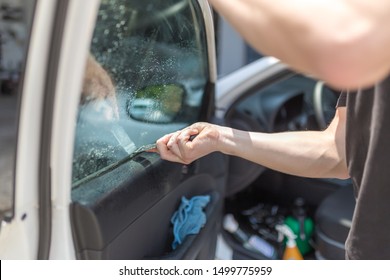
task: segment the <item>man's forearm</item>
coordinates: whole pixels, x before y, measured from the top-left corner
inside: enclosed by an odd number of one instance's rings
[[[225,128],[220,137],[221,144],[220,145],[221,151],[228,154],[241,157],[267,167],[281,172],[299,176],[318,178],[348,178],[348,173],[343,158],[342,151],[338,151],[336,147],[335,140],[331,135],[325,132],[312,131],[298,132],[288,132],[271,134],[263,133],[256,133]]]
[[[371,84],[388,73],[390,67],[388,61],[383,61],[383,55],[390,57],[387,50],[390,42],[390,37],[380,30],[390,22],[390,2],[386,0],[367,1],[363,0],[225,0],[209,0],[216,10],[229,21],[250,44],[265,55],[272,55],[299,71],[316,76],[334,86],[341,88],[355,88]]]
[[[345,149],[345,136],[346,108],[338,108],[332,121],[325,131],[310,131],[275,133],[271,134],[238,130],[233,128],[200,122],[173,133],[165,135],[157,141],[157,150],[163,159],[181,163],[188,164],[212,152],[220,152],[249,160],[269,168],[297,176],[323,178],[345,178],[349,177],[346,164]]]
[[[332,121],[326,130],[322,131],[306,131],[275,133],[272,134],[242,131],[226,127],[221,127],[218,137],[218,144],[216,145],[221,152],[250,160],[266,167],[286,173],[299,176],[318,178],[349,178],[345,157],[345,136],[346,108],[338,108]]]

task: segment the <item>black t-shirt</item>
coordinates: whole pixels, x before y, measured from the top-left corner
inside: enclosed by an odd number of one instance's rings
[[[355,92],[341,94],[337,106],[347,106],[346,135],[346,155],[349,172],[354,185],[356,200],[357,202],[351,229],[346,244],[347,259],[390,259],[390,76],[375,87]]]

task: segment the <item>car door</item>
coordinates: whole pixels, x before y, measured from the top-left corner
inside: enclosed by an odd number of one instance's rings
[[[46,117],[52,121],[48,159],[50,172],[52,211],[49,258],[72,258],[73,253],[77,259],[203,259],[214,258],[217,235],[219,231],[222,212],[227,162],[226,157],[220,154],[213,154],[189,165],[184,165],[161,160],[158,154],[143,151],[161,136],[182,128],[196,121],[210,121],[214,113],[214,91],[216,74],[211,11],[206,1],[170,0],[166,1],[111,0],[92,1],[63,1],[63,13],[59,41],[56,47],[57,67],[52,77],[54,95],[52,115]],[[184,199],[189,199],[201,196],[209,200],[204,209],[206,221],[198,234],[189,236],[176,249],[171,248],[174,237],[172,217]]]
[[[70,164],[57,169],[57,187],[71,178],[69,185],[59,189],[68,190],[71,184],[70,208],[71,234],[75,256],[80,259],[211,259],[215,257],[217,236],[220,232],[225,199],[247,188],[264,173],[265,168],[241,159],[214,153],[187,165],[162,161],[158,154],[146,152],[159,137],[182,128],[196,121],[205,121],[229,125],[236,128],[255,131],[276,132],[287,130],[324,129],[332,116],[324,116],[322,99],[321,82],[294,72],[275,58],[266,57],[216,82],[214,38],[210,8],[205,1],[160,1],[111,0],[91,3],[97,8],[91,15],[90,37],[86,41],[88,47],[81,60],[84,66],[77,75],[72,67],[68,69],[78,82],[78,93],[73,112],[74,119],[68,118],[66,131],[60,121],[54,124],[52,164],[65,151],[66,143],[59,144],[71,137],[73,155]],[[183,200],[206,195],[210,200],[205,208],[206,221],[199,233],[187,236],[178,247],[172,246],[175,234],[172,218]],[[290,193],[288,199],[294,199],[301,191],[307,201],[316,205],[339,185],[318,180],[305,180],[305,184]],[[66,96],[65,87],[57,91],[58,98],[55,102],[62,117],[67,116],[68,107],[60,100]],[[52,251],[61,241],[61,234],[53,234]],[[326,186],[318,192],[312,192],[312,186],[322,184]],[[334,112],[334,98],[330,97],[330,114]],[[66,77],[58,77],[58,83],[65,85]],[[260,98],[245,99],[252,95]],[[64,55],[63,61],[71,60]],[[56,106],[53,117],[56,121]],[[61,227],[55,227],[58,233]],[[309,111],[307,105],[313,106]]]

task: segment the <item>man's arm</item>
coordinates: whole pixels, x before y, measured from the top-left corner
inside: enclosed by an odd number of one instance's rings
[[[204,123],[197,123],[181,131],[167,135],[157,141],[157,148],[162,158],[168,160],[187,164],[203,156],[216,151],[244,158],[272,169],[293,175],[317,178],[349,178],[345,157],[345,128],[346,108],[337,108],[334,119],[326,130],[320,131],[287,132],[271,134],[245,131]],[[190,138],[193,135],[197,135],[191,142]]]
[[[390,42],[390,1],[386,0],[274,0],[209,0],[210,4],[224,17],[228,20],[239,33],[255,48],[264,54],[274,56],[298,71],[315,76],[338,88],[347,88],[352,89],[372,85],[390,72],[390,54],[389,50]]]

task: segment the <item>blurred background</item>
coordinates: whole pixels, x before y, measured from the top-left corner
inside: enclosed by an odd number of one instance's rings
[[[21,71],[25,56],[30,28],[30,23],[33,13],[35,0],[0,0],[0,210],[8,209],[10,207],[12,198],[11,189],[13,178],[13,170],[15,149],[16,131],[16,119],[18,107],[17,100],[19,82],[21,78]]]

